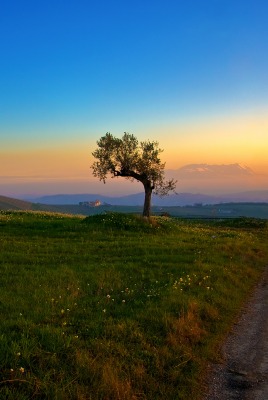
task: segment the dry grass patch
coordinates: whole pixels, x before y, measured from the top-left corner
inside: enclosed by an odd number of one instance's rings
[[[198,304],[195,302],[190,302],[187,311],[182,312],[179,318],[173,318],[170,322],[169,331],[167,335],[167,343],[171,346],[175,348],[182,345],[187,346],[191,346],[201,341],[202,337],[206,334],[206,332],[203,326],[203,323],[200,317]]]

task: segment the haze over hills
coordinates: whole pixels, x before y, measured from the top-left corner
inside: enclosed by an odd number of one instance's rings
[[[251,168],[236,163],[236,164],[219,165],[199,164],[190,164],[176,170],[167,170],[166,173],[167,178],[172,177],[178,181],[177,188],[178,193],[164,197],[160,197],[153,195],[152,204],[158,206],[177,206],[192,205],[197,203],[208,204],[215,204],[221,202],[268,202],[268,190],[238,190],[244,187],[251,189],[258,177]],[[144,193],[140,192],[133,194],[122,196],[109,196],[100,194],[96,193],[68,194],[62,194],[50,195],[28,199],[35,202],[46,204],[78,204],[79,202],[100,200],[103,203],[107,203],[113,205],[142,205],[144,200]],[[194,190],[187,191],[179,190],[184,188],[186,182]],[[206,193],[206,189],[212,186],[213,188],[211,195]],[[227,189],[231,187],[233,191]]]
[[[215,195],[249,191],[255,191],[266,190],[268,187],[268,175],[266,176],[255,173],[252,169],[238,163],[233,164],[212,165],[206,164],[192,164],[186,165],[176,170],[167,170],[166,174],[168,178],[172,177],[178,181],[177,188],[178,191],[197,193],[203,193]]]
[[[203,164],[188,164],[178,169],[166,170],[166,179],[173,178],[178,181],[176,190],[178,193],[162,198],[153,195],[153,204],[158,205],[192,205],[196,203],[213,204],[220,202],[239,201],[268,202],[267,192],[268,188],[268,175],[260,175],[254,172],[251,168],[237,163],[233,164],[221,164],[223,165],[201,163]],[[77,204],[83,201],[94,201],[97,199],[104,203],[108,203],[114,205],[139,205],[143,204],[144,197],[142,185],[136,181],[132,183],[122,178],[114,179],[108,179],[106,185],[89,175],[81,180],[66,180],[63,186],[61,181],[42,182],[38,180],[34,183],[24,185],[24,194],[22,191],[22,184],[18,183],[18,187],[14,186],[13,194],[6,193],[5,186],[1,185],[3,195],[18,198],[32,202],[54,205],[63,204]],[[28,189],[30,193],[42,193],[42,195],[37,194],[33,195],[27,194]]]

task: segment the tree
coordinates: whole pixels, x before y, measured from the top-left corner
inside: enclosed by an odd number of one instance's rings
[[[123,177],[130,180],[137,180],[143,184],[145,195],[143,212],[143,216],[149,217],[151,209],[151,197],[153,192],[161,196],[165,196],[171,191],[175,191],[176,183],[173,179],[165,181],[164,171],[165,163],[162,163],[159,156],[162,151],[158,146],[158,142],[152,141],[139,142],[135,136],[125,132],[121,139],[113,136],[112,134],[108,133],[97,142],[98,148],[92,154],[96,159],[91,166],[93,170],[93,175],[105,183],[109,173],[112,177]]]

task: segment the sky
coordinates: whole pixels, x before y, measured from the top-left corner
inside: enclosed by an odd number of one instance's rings
[[[239,163],[249,166],[259,176],[260,190],[268,187],[268,26],[267,22],[268,4],[267,0],[137,0],[133,1],[107,0],[92,1],[88,0],[10,0],[1,3],[0,21],[0,195],[22,196],[61,193],[88,193],[125,194],[136,191],[139,187],[126,181],[112,180],[105,185],[93,178],[90,167],[97,140],[107,132],[120,137],[125,131],[134,134],[140,140],[156,140],[164,150],[162,157],[167,169],[177,169],[187,164],[198,163],[226,164]]]

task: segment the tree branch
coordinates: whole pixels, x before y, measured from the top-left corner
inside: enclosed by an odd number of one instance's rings
[[[123,169],[119,171],[117,170],[113,170],[114,176],[126,177],[130,177],[135,179],[143,183],[147,181],[148,179],[146,175],[147,174],[139,174],[134,171],[123,168]]]

